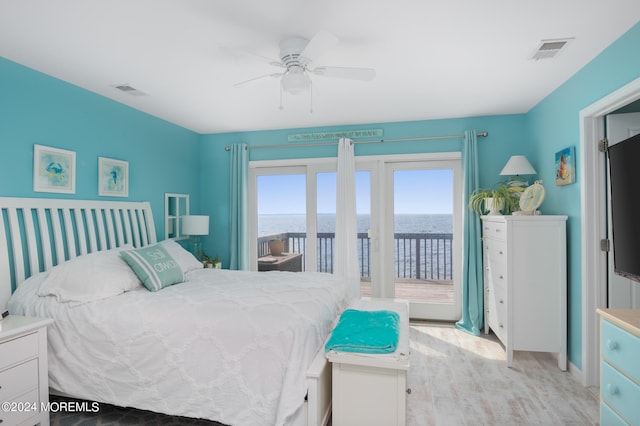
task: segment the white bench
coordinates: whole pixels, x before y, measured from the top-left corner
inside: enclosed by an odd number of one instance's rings
[[[375,426],[406,425],[406,373],[409,367],[409,313],[408,302],[404,301],[384,299],[372,299],[370,300],[359,300],[349,307],[360,310],[388,310],[397,312],[400,317],[400,330],[397,350],[391,354],[368,354],[332,351],[326,352],[326,357],[332,364],[332,426],[356,426],[360,425]]]

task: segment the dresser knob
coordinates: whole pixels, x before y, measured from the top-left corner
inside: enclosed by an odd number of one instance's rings
[[[608,349],[611,350],[617,350],[619,347],[618,343],[616,341],[608,340],[607,345]]]
[[[503,279],[503,276],[501,275],[498,277],[501,279]]]
[[[501,251],[499,251],[499,254],[501,255],[504,253]]]
[[[610,395],[614,396],[619,394],[619,390],[617,386],[610,384],[608,385],[607,386],[607,390]]]
[[[503,299],[500,299],[499,303],[501,304],[505,304],[504,303]]]

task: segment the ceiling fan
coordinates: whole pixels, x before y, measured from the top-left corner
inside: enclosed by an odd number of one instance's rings
[[[329,77],[367,81],[372,80],[376,74],[375,70],[371,68],[341,67],[318,66],[315,61],[338,44],[339,40],[333,35],[327,32],[319,32],[310,40],[299,37],[291,37],[283,39],[279,44],[280,52],[280,60],[275,60],[258,55],[254,55],[266,61],[271,65],[282,68],[282,72],[267,74],[237,83],[232,86],[238,87],[247,83],[270,77],[275,78],[279,77],[282,91],[295,95],[303,94],[310,90],[312,85],[310,74]]]

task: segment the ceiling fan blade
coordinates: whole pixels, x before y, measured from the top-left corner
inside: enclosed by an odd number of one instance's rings
[[[268,74],[256,77],[246,80],[233,84],[233,87],[238,87],[247,83],[249,83],[258,80],[270,77],[280,77],[284,75],[284,73],[271,73],[273,74]]]
[[[368,81],[372,80],[376,75],[375,69],[369,68],[343,67],[318,67],[309,71],[316,75],[339,78]]]
[[[300,54],[301,62],[306,65],[310,64],[335,47],[339,42],[338,38],[332,34],[324,31],[321,31],[312,38],[305,47]]]
[[[282,68],[286,68],[280,61],[269,57],[264,56],[252,51],[240,48],[234,48],[222,47],[221,49],[229,55],[238,57],[239,56],[246,57],[251,59],[258,60],[264,63]]]

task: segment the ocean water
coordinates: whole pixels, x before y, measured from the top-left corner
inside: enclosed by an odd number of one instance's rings
[[[436,214],[432,215],[397,214],[394,221],[394,231],[396,238],[394,245],[394,265],[396,277],[403,278],[440,279],[452,279],[452,248],[450,239],[441,239],[419,238],[415,235],[397,235],[401,234],[453,234],[453,215]],[[306,215],[259,215],[258,220],[258,230],[259,238],[288,233],[306,233]],[[322,237],[317,240],[318,270],[324,272],[332,272],[333,242],[332,237]],[[361,275],[364,279],[370,275],[370,239],[360,237],[358,245],[358,255]],[[335,214],[318,215],[317,221],[318,233],[335,233]],[[357,233],[366,233],[370,228],[370,215],[357,215]],[[305,241],[291,237],[289,241],[289,250],[305,253]],[[264,243],[262,250],[267,250],[266,239],[263,239]],[[268,253],[263,251],[259,255]]]
[[[396,214],[394,220],[394,233],[453,233],[453,216],[444,214]],[[261,237],[289,232],[306,232],[306,215],[259,215],[258,220],[258,236]],[[317,216],[317,224],[318,232],[335,232],[335,215],[331,214],[322,214]],[[370,215],[357,215],[357,229],[359,233],[366,232],[370,229]]]

